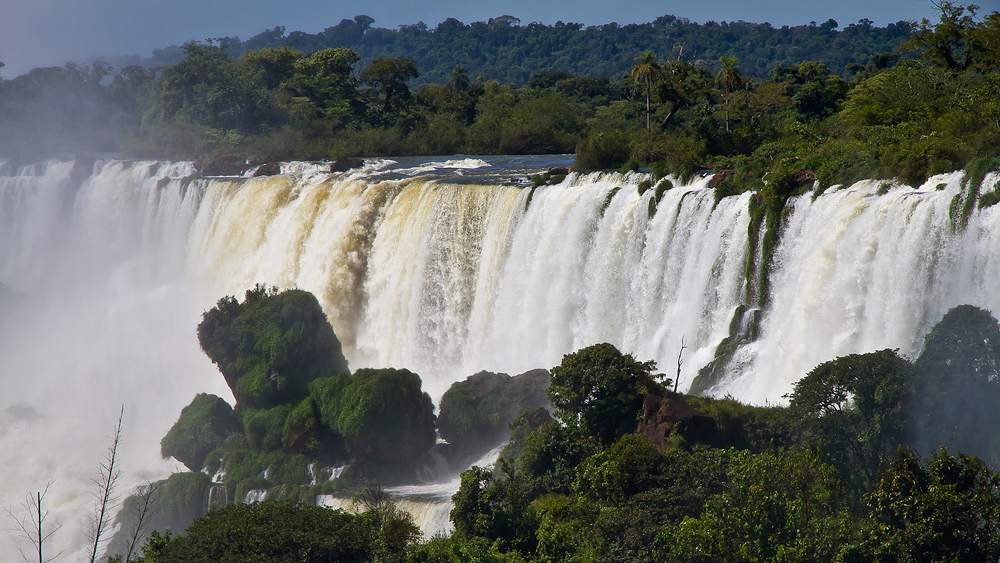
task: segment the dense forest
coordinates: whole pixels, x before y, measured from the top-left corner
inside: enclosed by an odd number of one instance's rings
[[[796,384],[786,406],[748,406],[730,398],[715,399],[677,393],[669,376],[606,343],[565,354],[560,365],[515,376],[480,372],[452,385],[442,398],[437,416],[417,374],[404,369],[350,370],[314,296],[301,290],[280,291],[258,285],[241,301],[227,296],[203,316],[197,336],[237,398],[235,410],[215,395],[198,394],[161,442],[163,455],[175,457],[190,468],[129,498],[119,518],[120,536],[148,536],[141,549],[117,536],[109,549],[110,561],[184,562],[211,561],[410,561],[415,562],[520,561],[878,561],[993,561],[1000,557],[1000,477],[984,460],[997,460],[1000,447],[987,429],[1000,424],[1000,323],[987,311],[968,305],[953,308],[933,327],[915,361],[889,349],[840,357],[816,366]],[[427,539],[381,485],[413,482],[432,459],[446,459],[455,468],[506,441],[495,465],[464,470],[450,515],[454,532]],[[347,511],[315,506],[318,494],[354,495]],[[445,442],[435,443],[435,427]]]
[[[82,153],[120,153],[129,158],[196,158],[231,153],[257,161],[413,154],[577,152],[579,169],[617,167],[629,161],[685,175],[701,169],[735,169],[740,177],[762,177],[761,170],[802,167],[826,184],[866,175],[914,180],[963,166],[974,156],[992,155],[997,133],[996,75],[998,14],[980,18],[975,8],[942,3],[940,21],[878,29],[864,23],[836,33],[830,25],[768,31],[774,35],[802,34],[803,57],[842,46],[853,55],[826,64],[775,50],[770,59],[722,47],[710,54],[706,38],[771,29],[741,24],[696,26],[679,20],[613,29],[641,31],[687,30],[678,39],[619,45],[626,72],[577,67],[568,72],[553,61],[515,82],[472,74],[477,55],[454,53],[448,72],[419,87],[419,56],[388,50],[369,60],[348,46],[326,47],[299,34],[274,33],[239,44],[239,59],[226,41],[186,44],[178,64],[153,68],[130,66],[117,70],[104,63],[38,69],[0,84],[0,153],[17,162]],[[533,27],[494,21],[493,43],[514,45]],[[379,35],[365,18],[337,26],[326,37]],[[474,34],[481,27],[456,24],[455,33]],[[445,36],[447,25],[432,32],[414,32],[418,37]],[[577,35],[613,32],[610,25],[597,30],[576,30]],[[887,35],[898,39],[902,27],[909,33],[905,41],[873,39]],[[746,44],[759,47],[767,41],[747,38]],[[490,55],[491,64],[503,64],[498,55]]]
[[[351,156],[576,153],[578,169],[651,167],[657,178],[669,172],[683,180],[701,170],[728,171],[717,176],[720,196],[763,187],[765,173],[773,190],[784,192],[816,179],[823,185],[870,177],[919,182],[931,174],[959,169],[976,157],[993,156],[1000,145],[1000,108],[996,70],[1000,56],[1000,16],[995,12],[980,18],[977,7],[941,3],[940,21],[912,24],[905,42],[872,41],[882,33],[866,24],[835,33],[830,26],[788,29],[812,38],[809,44],[828,49],[845,41],[866,63],[793,60],[785,53],[763,61],[729,49],[717,60],[701,59],[686,42],[659,47],[652,41],[619,52],[630,60],[626,73],[607,76],[593,69],[575,75],[554,65],[529,75],[523,85],[471,76],[467,54],[434,84],[414,85],[422,73],[414,58],[376,57],[364,63],[361,53],[344,45],[306,52],[322,45],[294,43],[306,36],[270,34],[276,45],[246,51],[265,40],[258,38],[239,44],[244,53],[235,59],[227,42],[191,43],[180,48],[185,59],[175,65],[150,69],[132,65],[117,71],[105,63],[36,69],[0,84],[0,153],[11,162],[27,162],[54,155],[109,152],[131,158],[195,159],[231,153],[254,162],[295,159],[338,159]],[[378,33],[361,18],[332,29],[365,37]],[[696,26],[671,19],[690,33],[744,29],[741,24]],[[512,45],[526,28],[506,19],[500,26]],[[763,78],[754,77],[762,63],[768,70]],[[455,31],[473,34],[475,24]],[[888,53],[869,50],[898,45]]]
[[[245,53],[267,48],[291,47],[307,55],[328,48],[346,47],[358,53],[364,62],[380,57],[412,59],[421,73],[412,84],[446,83],[454,66],[461,64],[471,76],[521,86],[539,72],[563,72],[576,75],[617,78],[630,71],[635,53],[647,50],[678,57],[716,71],[721,56],[737,56],[743,63],[745,75],[761,78],[768,77],[775,68],[809,60],[820,62],[837,74],[843,74],[849,64],[866,64],[871,55],[892,51],[907,39],[913,29],[910,22],[901,21],[882,28],[865,19],[839,30],[835,20],[798,26],[775,28],[766,23],[729,22],[697,24],[668,14],[646,24],[588,26],[559,22],[551,26],[535,23],[521,26],[519,18],[504,16],[466,25],[450,17],[431,30],[421,22],[391,30],[373,27],[374,20],[363,14],[313,35],[301,32],[287,33],[280,26],[244,41],[232,36],[219,40],[229,56],[239,60]],[[177,45],[154,51],[153,57],[110,59],[116,67],[139,65],[149,68],[179,64],[184,58],[183,49]]]
[[[105,63],[36,69],[0,85],[0,153],[17,162],[62,154],[119,152],[130,158],[201,158],[233,153],[256,162],[295,159],[337,159],[349,156],[577,153],[577,169],[652,167],[656,177],[672,172],[682,179],[700,170],[735,171],[719,175],[721,196],[761,187],[765,173],[772,173],[770,184],[779,192],[816,178],[823,186],[869,176],[919,182],[931,174],[959,169],[976,157],[994,156],[1000,143],[1000,108],[997,67],[1000,62],[1000,14],[979,15],[977,7],[941,3],[939,21],[876,30],[866,23],[835,33],[831,25],[776,30],[748,24],[696,25],[668,18],[651,25],[577,30],[582,35],[631,29],[637,47],[619,44],[627,73],[594,66],[573,74],[554,62],[527,76],[523,85],[471,75],[478,54],[451,52],[457,63],[434,84],[414,85],[422,73],[415,54],[397,58],[401,51],[383,50],[367,62],[356,49],[319,42],[318,36],[272,33],[239,44],[239,59],[226,41],[186,44],[181,63],[152,69],[132,65],[117,71]],[[840,45],[855,55],[825,64],[774,50],[770,58],[726,48],[720,36],[740,36],[739,32],[803,35],[795,44]],[[496,45],[515,45],[534,28],[506,19],[489,25],[453,26],[455,35],[484,33]],[[361,17],[327,30],[325,40],[364,39],[382,33]],[[451,33],[444,23],[434,33],[415,30],[392,33],[433,38]],[[676,39],[653,41],[650,35],[676,29],[684,31]],[[897,38],[902,27],[910,33],[904,41],[872,39],[888,35]],[[719,46],[712,54],[693,37]],[[746,38],[749,45],[760,47],[768,40]],[[467,37],[455,44],[486,45]],[[505,67],[501,54],[485,58]]]

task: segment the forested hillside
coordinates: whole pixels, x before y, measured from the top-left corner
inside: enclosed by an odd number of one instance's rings
[[[770,188],[784,193],[817,178],[823,185],[866,177],[919,181],[931,174],[959,169],[976,156],[993,156],[1000,143],[1000,106],[996,71],[1000,62],[1000,14],[980,15],[977,7],[941,2],[939,21],[875,28],[865,22],[837,32],[832,24],[779,29],[747,23],[695,25],[669,16],[643,26],[519,26],[513,17],[467,26],[449,19],[432,32],[418,25],[391,32],[371,27],[371,18],[349,19],[319,35],[272,31],[242,43],[224,40],[185,44],[181,63],[150,69],[135,65],[116,69],[105,63],[36,69],[15,79],[0,81],[0,156],[21,161],[86,152],[120,152],[129,157],[190,159],[229,154],[256,161],[400,155],[576,153],[578,169],[651,167],[657,178],[670,171],[682,179],[699,170],[731,171],[717,176],[720,196],[759,188],[765,173],[774,172]],[[484,80],[482,64],[517,74]],[[554,63],[539,53],[559,55]]]
[[[812,59],[823,64],[840,76],[850,63],[866,64],[871,56],[894,50],[910,36],[911,23],[902,21],[882,28],[865,19],[841,28],[835,20],[798,26],[776,28],[767,23],[729,22],[699,24],[668,14],[646,24],[584,26],[576,22],[545,25],[535,22],[523,25],[517,17],[503,16],[469,24],[450,18],[431,29],[422,22],[392,30],[374,27],[374,19],[361,14],[314,35],[277,27],[241,42],[239,38],[224,38],[228,54],[236,59],[250,51],[268,48],[291,47],[307,55],[326,48],[346,47],[356,51],[364,62],[380,57],[412,59],[422,73],[413,84],[446,83],[453,66],[461,64],[470,76],[523,86],[533,74],[545,71],[614,78],[630,71],[636,52],[651,50],[669,59],[679,58],[717,70],[720,56],[739,57],[746,75],[764,79],[778,67]],[[154,57],[142,63],[148,67],[165,64],[161,59]],[[181,55],[177,47],[160,51],[158,55]]]

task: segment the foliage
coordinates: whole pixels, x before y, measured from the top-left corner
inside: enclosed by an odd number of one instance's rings
[[[220,446],[228,435],[242,430],[242,425],[230,406],[222,399],[214,395],[200,393],[181,411],[181,415],[161,441],[161,453],[164,458],[173,457],[184,464],[193,471],[200,471],[204,465],[204,461],[208,453]]]
[[[913,451],[901,448],[892,456],[885,471],[874,483],[868,499],[872,517],[878,523],[874,537],[861,545],[859,550],[869,561],[992,561],[1000,556],[1000,480],[980,459],[959,454],[951,455],[943,447],[923,463]]]
[[[145,560],[149,563],[238,561],[288,563],[306,560],[314,562],[331,562],[369,561],[372,548],[373,534],[372,526],[363,515],[354,515],[321,507],[285,502],[265,502],[267,503],[235,504],[213,511],[193,522],[185,534],[153,540],[144,550]]]
[[[665,561],[706,561],[833,561],[841,545],[847,543],[850,537],[842,487],[833,470],[809,453],[783,455],[735,453],[728,475],[730,483],[726,491],[708,500],[702,517],[685,519],[677,528],[669,528],[657,539]]]
[[[577,424],[582,432],[593,437],[604,445],[609,445],[626,433],[632,431],[635,427],[644,396],[648,393],[661,391],[662,387],[654,378],[655,362],[638,362],[629,354],[622,354],[613,345],[605,343],[588,347],[564,356],[561,364],[551,370],[551,383],[546,394],[556,410],[557,417],[565,423]]]
[[[801,419],[814,440],[821,442],[825,450],[833,453],[832,461],[847,478],[853,478],[852,472],[860,472],[858,483],[868,483],[873,479],[883,460],[902,440],[905,427],[904,415],[898,407],[911,390],[913,377],[911,363],[898,355],[898,351],[887,349],[867,354],[851,354],[820,364],[795,384],[791,399],[791,408]]]
[[[908,412],[912,427],[911,442],[919,452],[930,452],[942,445],[961,452],[980,456],[986,459],[1000,459],[1000,450],[995,441],[982,432],[982,428],[991,428],[1000,423],[995,406],[1000,399],[1000,323],[987,311],[968,304],[950,309],[925,337],[923,349],[914,364],[917,374],[916,390]]]
[[[353,454],[379,461],[405,461],[414,459],[433,445],[435,441],[433,405],[429,396],[421,391],[420,377],[407,370],[365,368],[358,370],[351,376],[342,376],[347,380],[335,400],[337,407],[327,406],[317,398],[324,421],[343,436]],[[318,383],[314,389],[331,388]],[[336,412],[335,420],[328,415]]]
[[[452,498],[454,506],[451,512],[451,519],[455,526],[455,535],[460,538],[485,537],[497,542],[503,551],[512,550],[530,554],[535,547],[534,529],[537,525],[534,513],[526,498],[523,483],[509,474],[505,475],[475,466],[462,473],[459,491]]]
[[[545,391],[549,383],[548,373],[543,370],[534,370],[514,377],[487,372],[480,372],[450,386],[441,398],[437,426],[441,437],[454,446],[470,450],[487,450],[503,442],[510,435],[508,427],[524,409],[547,405]]]

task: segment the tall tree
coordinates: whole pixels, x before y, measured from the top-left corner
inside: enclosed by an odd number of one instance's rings
[[[647,130],[650,130],[650,101],[652,89],[655,83],[663,77],[663,68],[657,60],[657,56],[650,51],[644,51],[635,59],[639,63],[631,70],[631,75],[634,80],[641,82],[645,85],[646,111],[646,120]]]
[[[743,83],[743,78],[740,72],[738,59],[734,57],[725,56],[720,58],[722,67],[717,74],[717,81],[724,93],[724,101],[726,108],[726,130],[729,131],[730,113],[730,103],[731,93],[741,87]]]

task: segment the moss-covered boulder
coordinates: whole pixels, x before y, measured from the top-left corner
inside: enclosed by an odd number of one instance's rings
[[[312,396],[315,400],[323,423],[344,437],[352,456],[380,462],[401,462],[413,460],[433,446],[435,442],[433,405],[429,396],[421,390],[421,380],[416,374],[404,369],[360,369],[352,375],[316,381],[311,386]]]
[[[218,396],[203,393],[197,395],[191,403],[183,409],[178,419],[161,441],[161,453],[165,458],[173,457],[193,471],[200,471],[204,466],[204,460],[208,453],[220,446],[230,434],[243,431],[243,427],[230,405]]]
[[[303,454],[326,463],[330,463],[347,459],[347,450],[342,437],[328,426],[322,423],[322,416],[315,399],[311,395],[291,411],[286,419],[283,434],[283,442],[285,450],[292,454]]]
[[[290,413],[295,409],[291,404],[284,404],[268,409],[240,409],[240,417],[242,421],[244,432],[250,444],[256,449],[262,451],[273,451],[282,449],[286,423]]]
[[[467,453],[485,452],[507,440],[510,432],[508,427],[523,409],[534,407],[548,407],[549,403],[545,395],[550,379],[547,370],[537,369],[512,377],[503,373],[480,372],[452,385],[442,398],[438,420],[438,427],[441,437],[460,450]]]
[[[242,303],[234,297],[221,298],[215,307],[205,313],[198,327],[198,336],[202,349],[219,367],[240,406],[253,408],[269,408],[288,403],[297,404],[308,395],[308,384],[316,379],[350,372],[341,345],[314,295],[301,290],[278,291],[258,284],[254,289],[248,290]]]

